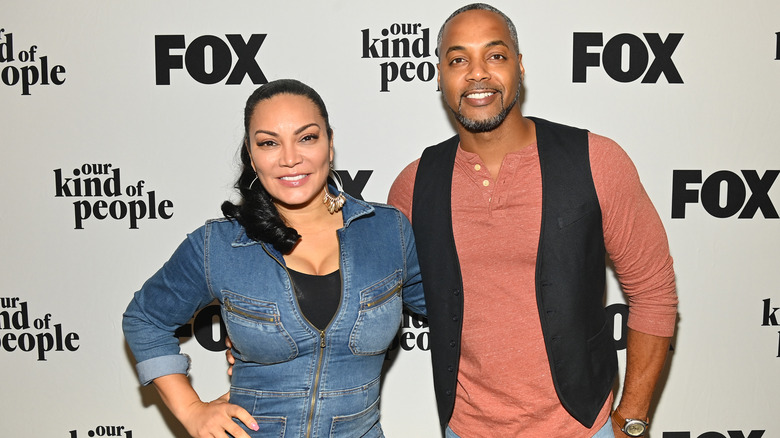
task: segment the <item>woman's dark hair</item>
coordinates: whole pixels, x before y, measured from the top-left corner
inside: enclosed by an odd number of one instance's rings
[[[253,183],[257,176],[251,163],[251,157],[248,150],[250,141],[249,126],[257,104],[280,94],[288,94],[306,97],[317,106],[324,120],[328,139],[333,136],[326,107],[321,97],[315,90],[299,81],[292,79],[280,79],[268,83],[255,90],[247,100],[244,112],[244,138],[240,147],[240,153],[242,165],[241,172],[235,185],[241,196],[241,200],[235,204],[227,200],[220,206],[225,218],[234,219],[244,227],[249,238],[269,243],[283,253],[289,253],[300,237],[296,230],[286,225],[265,188],[258,182]]]

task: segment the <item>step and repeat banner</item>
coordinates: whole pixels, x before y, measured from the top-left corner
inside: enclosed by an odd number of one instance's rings
[[[233,199],[245,98],[259,85],[277,78],[296,77],[319,91],[328,105],[335,134],[336,166],[350,194],[383,203],[394,177],[426,147],[451,136],[455,131],[436,86],[436,35],[445,17],[466,2],[256,1],[2,1],[0,8],[0,200],[0,276],[0,436],[62,438],[188,436],[163,407],[153,387],[140,388],[121,330],[121,316],[134,291],[163,264],[186,234],[220,213],[221,201]],[[526,71],[522,112],[584,128],[617,140],[633,159],[666,227],[675,263],[680,304],[677,330],[662,381],[663,391],[654,401],[650,436],[657,438],[780,438],[777,400],[780,395],[780,219],[780,139],[780,3],[775,0],[655,2],[502,0],[494,3],[516,23]],[[388,437],[440,437],[432,387],[426,325],[408,316],[388,357],[382,392],[382,423]],[[214,399],[228,390],[223,338],[217,306],[209,306],[177,333],[192,361],[191,380],[204,399]],[[614,335],[623,369],[627,308],[615,277],[610,272],[606,303],[614,319]]]

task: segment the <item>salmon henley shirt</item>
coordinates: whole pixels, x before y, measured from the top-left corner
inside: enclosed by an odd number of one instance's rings
[[[493,179],[479,156],[458,147],[452,179],[452,206],[453,230],[462,274],[464,304],[460,358],[454,411],[449,423],[454,432],[463,437],[548,437],[553,436],[590,437],[608,421],[613,397],[608,398],[592,428],[588,429],[575,420],[561,405],[553,384],[536,302],[535,271],[541,221],[542,185],[537,145],[533,144],[505,156],[497,178]],[[589,154],[592,174],[602,213],[605,246],[629,305],[628,326],[636,331],[663,337],[672,337],[676,321],[677,298],[672,260],[662,222],[640,182],[636,169],[627,154],[612,140],[589,132]],[[388,203],[401,210],[411,221],[414,182],[419,159],[406,167],[391,186]]]

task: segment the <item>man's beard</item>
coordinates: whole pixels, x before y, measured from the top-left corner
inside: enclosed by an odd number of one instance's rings
[[[521,87],[518,87],[514,97],[508,106],[504,107],[503,93],[501,93],[500,100],[502,108],[496,115],[483,120],[477,120],[468,118],[461,113],[461,101],[459,101],[459,106],[456,112],[451,106],[450,109],[458,122],[467,130],[471,132],[478,133],[491,131],[500,126],[519,99]]]

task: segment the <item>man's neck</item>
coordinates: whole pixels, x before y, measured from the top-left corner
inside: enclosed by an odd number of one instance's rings
[[[532,121],[523,117],[519,110],[512,110],[500,126],[490,131],[477,133],[466,130],[462,125],[458,125],[457,129],[460,139],[460,147],[466,151],[478,154],[489,170],[494,179],[497,177],[499,169],[505,154],[518,151],[536,142],[535,126]]]

